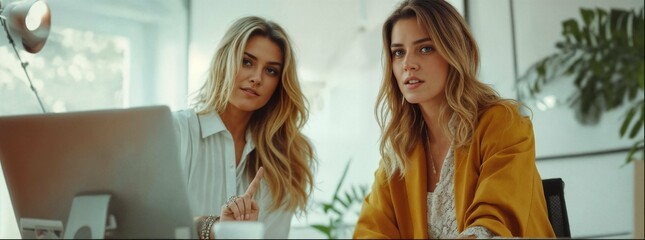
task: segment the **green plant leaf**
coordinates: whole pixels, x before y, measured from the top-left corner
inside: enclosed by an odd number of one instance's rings
[[[572,36],[574,37],[576,43],[580,42],[581,41],[580,34],[580,30],[577,22],[573,19],[570,19],[565,21],[562,24],[563,30],[562,34],[566,39],[567,37],[567,42],[573,42],[568,39]]]
[[[333,205],[331,204],[322,204],[323,210],[324,213],[328,213],[329,210],[333,209]]]
[[[580,64],[583,60],[582,58],[579,58],[575,60],[574,59],[573,63],[568,66],[565,71],[565,74],[569,75],[575,73],[578,68]]]
[[[612,18],[612,24],[611,28],[612,30],[612,36],[617,44],[618,47],[628,45],[626,35],[627,37],[627,23],[629,16],[630,12],[624,10],[618,9],[611,9],[610,15]]]
[[[339,201],[337,202],[341,202],[340,203],[343,207],[347,209],[348,208],[349,208],[350,203],[348,202],[343,201],[340,197],[336,199]]]
[[[628,95],[628,100],[631,101],[635,100],[638,95],[637,94],[640,89],[637,87],[630,87],[630,88],[625,90],[628,91],[627,97]],[[624,86],[624,88],[627,88],[629,86]]]
[[[542,62],[537,65],[536,68],[537,74],[540,76],[542,76],[546,75],[546,60]]]
[[[643,61],[641,61],[637,71],[638,71],[638,85],[641,90],[643,90],[645,87],[645,81],[644,77],[645,73],[645,62]]]
[[[352,187],[351,189],[353,196],[356,200],[363,200],[358,194],[358,192],[356,190],[356,186]]]
[[[644,117],[643,112],[643,107],[641,104],[640,109],[640,116],[638,120],[636,121],[632,127],[629,137],[631,139],[633,139],[638,134],[640,130],[643,126]]]
[[[578,71],[574,81],[574,85],[579,88],[581,87],[587,78],[588,71]]]
[[[349,205],[353,204],[354,200],[349,193],[350,192],[345,192],[345,196],[347,203],[348,201],[348,205]]]
[[[333,239],[332,235],[331,234],[331,228],[332,227],[323,225],[317,224],[313,224],[315,225],[311,225],[311,227],[325,234],[328,239]]]
[[[351,160],[346,163],[346,165],[340,180],[337,185],[333,196],[330,203],[321,202],[316,204],[320,207],[322,207],[323,211],[329,219],[329,224],[327,225],[315,224],[310,226],[324,233],[328,238],[332,239],[337,237],[339,229],[343,229],[344,224],[343,220],[346,213],[353,213],[356,211],[351,211],[354,204],[362,204],[366,189],[363,185],[359,186],[350,186],[350,188],[341,193],[340,189],[346,177]],[[358,194],[357,189],[359,189],[362,194],[360,197]]]
[[[622,165],[624,166],[628,164],[632,161],[634,160],[634,159],[633,155],[638,151],[640,150],[644,152],[644,155],[640,157],[643,158],[645,158],[645,151],[643,151],[644,140],[638,140],[640,141],[636,141],[632,146],[629,151],[624,164]]]
[[[587,26],[593,21],[594,15],[595,15],[593,10],[587,9],[585,8],[581,8],[580,11],[581,14],[584,22],[585,26]]]
[[[644,29],[643,31],[644,23],[643,18],[639,18],[637,15],[633,15],[632,18],[632,41],[634,46],[643,46],[643,41]]]
[[[620,133],[620,137],[623,137],[627,130],[630,124],[632,119],[634,116],[636,112],[636,110],[633,106],[627,113],[626,117],[621,126],[619,133]]]
[[[606,25],[608,13],[604,10],[600,8],[596,8],[597,16],[597,20],[598,38],[600,41],[605,42],[607,41],[607,34],[606,29],[607,31]]]
[[[347,163],[344,169],[343,173],[339,182],[336,187],[335,191],[334,192],[334,199],[336,199],[338,195],[344,181],[348,171],[350,164],[352,160],[350,158]]]
[[[334,207],[330,209],[332,212],[336,213],[336,215],[341,216],[343,215],[343,212],[342,212],[336,208]]]
[[[587,45],[591,46],[593,47],[594,45],[594,41],[593,43],[591,34],[592,35],[589,28],[586,26],[582,29],[581,33],[584,40],[586,40]]]

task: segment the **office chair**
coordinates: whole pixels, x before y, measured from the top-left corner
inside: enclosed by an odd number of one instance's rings
[[[561,178],[553,178],[549,179],[544,179],[542,180],[545,197],[547,205],[548,212],[548,216],[553,229],[555,233],[557,238],[570,238],[571,236],[568,218],[564,196],[564,183]]]

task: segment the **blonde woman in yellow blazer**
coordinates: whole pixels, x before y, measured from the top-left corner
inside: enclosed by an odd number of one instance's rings
[[[508,237],[555,237],[549,221],[540,176],[535,165],[535,149],[532,125],[529,119],[520,113],[520,104],[515,101],[501,99],[495,91],[476,78],[479,62],[477,46],[464,20],[453,7],[443,0],[406,0],[392,13],[383,25],[385,76],[379,93],[376,111],[382,131],[380,150],[382,157],[371,192],[366,198],[354,234],[355,238],[475,238]]]

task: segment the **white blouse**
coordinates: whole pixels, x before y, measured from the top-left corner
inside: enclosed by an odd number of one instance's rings
[[[466,229],[460,234],[457,231],[457,227],[454,190],[454,155],[451,147],[448,151],[447,155],[443,161],[443,166],[440,174],[440,178],[436,185],[434,192],[427,192],[427,211],[428,233],[431,238],[442,239],[454,239],[463,236],[470,235],[474,235],[478,238],[493,238],[494,234],[486,228],[482,226],[473,226]]]
[[[173,113],[175,128],[179,139],[181,163],[186,177],[188,196],[193,216],[220,215],[221,208],[230,197],[244,194],[250,183],[249,177],[245,169],[248,155],[255,149],[250,133],[246,133],[246,144],[243,150],[240,163],[236,168],[235,159],[235,149],[232,136],[223,123],[219,115],[215,113],[198,116],[192,108]],[[267,211],[273,200],[265,180],[260,182],[260,188],[255,197],[260,209],[258,220],[264,224],[265,238],[277,238],[286,239],[289,233],[293,212],[280,210]]]

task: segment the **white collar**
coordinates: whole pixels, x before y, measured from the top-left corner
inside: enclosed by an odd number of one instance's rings
[[[206,138],[214,134],[220,133],[225,131],[230,133],[226,128],[220,116],[215,112],[211,112],[204,114],[198,114],[199,124],[200,124],[201,136],[202,138]],[[254,144],[252,140],[251,132],[247,129],[245,138],[247,143],[251,149],[254,149]]]

